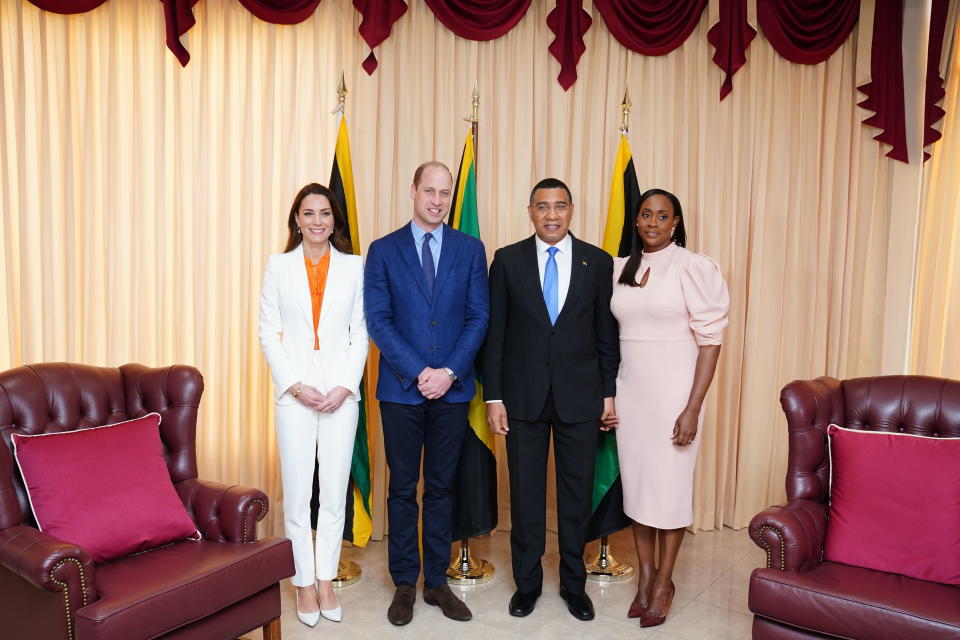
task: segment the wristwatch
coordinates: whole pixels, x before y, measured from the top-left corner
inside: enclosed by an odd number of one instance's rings
[[[448,367],[444,367],[443,369],[447,374],[448,375],[451,382],[455,382],[459,379],[458,378],[454,371]]]

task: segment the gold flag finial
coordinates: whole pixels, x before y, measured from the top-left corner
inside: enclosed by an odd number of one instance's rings
[[[471,123],[475,123],[479,122],[479,104],[480,96],[477,82],[475,85],[471,98],[471,114],[463,119]]]
[[[345,84],[345,79],[344,74],[345,73],[341,72],[341,78],[339,84],[337,88],[338,100],[338,112],[344,112],[346,97],[348,91]]]
[[[619,129],[621,134],[626,135],[629,130],[629,118],[632,105],[628,95],[628,89],[625,89],[625,93],[621,104],[620,105],[622,116],[621,125]]]

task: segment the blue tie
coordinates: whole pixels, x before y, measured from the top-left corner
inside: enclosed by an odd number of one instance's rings
[[[430,245],[432,238],[432,234],[428,232],[423,239],[421,261],[425,279],[427,286],[428,294],[432,297],[436,274],[435,273],[434,261]]]
[[[555,257],[558,248],[550,246],[547,250],[549,254],[545,267],[543,282],[543,294],[551,324],[555,324],[557,318],[559,313],[558,304],[558,269]]]

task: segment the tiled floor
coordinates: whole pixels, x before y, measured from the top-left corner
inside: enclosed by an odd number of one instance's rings
[[[473,620],[463,624],[446,619],[438,609],[424,604],[419,593],[412,623],[404,627],[393,627],[385,617],[394,590],[387,571],[386,542],[373,542],[365,549],[344,549],[343,556],[361,564],[364,577],[354,585],[337,590],[345,615],[340,624],[323,620],[311,630],[296,619],[294,591],[287,580],[283,587],[282,633],[284,640],[300,640],[330,636],[338,638],[448,638],[458,633],[470,638],[520,639],[529,640],[564,638],[571,640],[589,635],[598,638],[652,638],[658,640],[738,640],[750,638],[752,617],[747,608],[747,589],[750,571],[765,564],[765,554],[750,541],[746,531],[724,530],[686,535],[675,573],[676,595],[668,620],[663,626],[642,630],[637,621],[626,618],[626,611],[636,591],[635,580],[602,586],[589,580],[586,587],[598,614],[592,622],[581,622],[570,616],[558,594],[556,535],[548,533],[547,552],[544,558],[544,590],[534,612],[526,618],[509,617],[506,606],[515,588],[510,575],[509,534],[501,531],[490,539],[474,541],[471,552],[494,563],[497,572],[492,581],[479,586],[453,589],[472,608]],[[632,537],[627,529],[609,538],[614,557],[635,563]],[[246,635],[251,640],[261,640],[260,631]]]

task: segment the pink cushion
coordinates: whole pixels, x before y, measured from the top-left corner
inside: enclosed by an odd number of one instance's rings
[[[152,413],[137,419],[95,428],[31,436],[16,434],[12,436],[15,454],[39,528],[57,539],[75,544],[88,551],[97,563],[193,536],[199,539],[199,534],[173,487],[163,455],[159,433],[160,415]]]
[[[831,466],[830,511],[824,553],[825,560],[889,572],[940,583],[960,586],[960,438],[940,438],[848,429],[831,424],[828,428]]]

